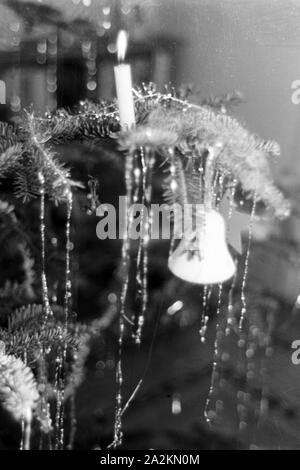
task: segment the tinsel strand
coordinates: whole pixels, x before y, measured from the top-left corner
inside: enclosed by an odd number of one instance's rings
[[[132,198],[132,179],[133,157],[132,153],[126,154],[125,171],[126,197],[126,212],[127,218],[125,222],[122,249],[122,283],[120,301],[119,329],[118,350],[118,359],[116,369],[116,403],[115,412],[114,435],[113,445],[115,448],[121,445],[123,436],[122,425],[122,387],[123,381],[122,358],[123,342],[125,325],[124,322],[128,287],[129,279],[129,260],[130,240],[131,216],[129,210]]]
[[[207,398],[205,403],[204,412],[204,416],[207,423],[211,428],[212,420],[209,411],[210,406],[213,395],[215,390],[215,386],[218,372],[217,370],[218,366],[219,354],[219,340],[220,316],[221,304],[223,288],[223,284],[221,282],[218,287],[218,295],[216,317],[216,330],[214,343],[213,360],[212,370],[211,374],[210,385]]]

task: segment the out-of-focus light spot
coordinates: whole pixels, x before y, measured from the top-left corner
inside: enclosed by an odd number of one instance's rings
[[[109,7],[103,7],[103,8],[102,10],[104,15],[106,16],[110,14],[111,8]]]
[[[107,48],[108,52],[112,54],[116,53],[117,49],[117,48],[115,43],[111,43],[109,44],[108,44]]]
[[[107,30],[111,28],[111,22],[109,21],[104,21],[103,23],[103,27],[106,31]]]
[[[248,349],[247,349],[246,353],[246,357],[249,359],[251,359],[254,355],[255,352],[254,349],[250,348]]]
[[[108,294],[108,301],[111,303],[116,303],[117,301],[117,295],[113,292],[112,292]]]
[[[47,45],[46,41],[42,41],[37,44],[37,52],[41,54],[45,54],[47,50]]]
[[[296,300],[295,304],[296,308],[300,308],[300,294],[299,294]]]
[[[172,316],[182,309],[184,304],[183,303],[182,301],[178,300],[179,301],[175,301],[172,305],[168,307],[167,312],[167,314]]]
[[[91,5],[91,0],[83,0],[83,5],[87,7],[90,7]]]
[[[135,178],[139,178],[141,173],[141,170],[139,168],[135,168],[134,170],[134,174]]]
[[[255,327],[253,327],[252,331],[251,331],[253,336],[256,337],[258,337],[260,333],[260,332],[259,328]]]
[[[174,394],[172,397],[172,413],[173,415],[177,415],[181,413],[182,411],[181,398],[179,394]]]
[[[89,91],[93,91],[97,88],[97,84],[95,80],[89,80],[87,83],[87,88]]]
[[[50,55],[56,55],[57,53],[57,48],[56,44],[53,44],[49,45],[48,51]]]

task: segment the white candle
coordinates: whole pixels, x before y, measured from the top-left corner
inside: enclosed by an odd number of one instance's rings
[[[134,102],[133,100],[132,85],[131,68],[129,64],[123,63],[127,47],[127,35],[125,31],[120,31],[117,38],[117,53],[119,64],[114,67],[115,78],[120,120],[121,128],[124,130],[132,128],[135,124]]]

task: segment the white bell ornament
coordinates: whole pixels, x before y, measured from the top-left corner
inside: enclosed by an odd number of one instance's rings
[[[226,241],[226,231],[224,219],[220,213],[213,209],[205,211],[203,223],[198,233],[194,232],[185,235],[169,258],[168,264],[169,268],[174,275],[188,282],[200,284],[212,284],[221,283],[229,279],[235,274],[236,266],[228,249]]]

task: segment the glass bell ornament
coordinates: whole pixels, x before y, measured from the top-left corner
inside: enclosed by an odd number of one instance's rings
[[[190,231],[184,234],[183,238],[169,258],[168,264],[169,268],[174,275],[188,282],[200,284],[212,284],[221,283],[231,278],[235,273],[236,267],[228,249],[226,241],[226,232],[224,219],[220,213],[213,209],[205,211],[204,218],[201,225],[197,231]]]

